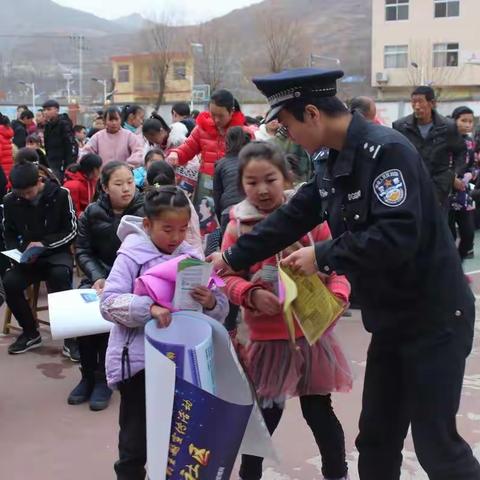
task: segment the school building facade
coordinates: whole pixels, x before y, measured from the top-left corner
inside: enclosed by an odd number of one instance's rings
[[[379,100],[392,101],[409,97],[415,85],[429,85],[434,87],[440,100],[480,100],[480,45],[477,34],[480,11],[480,0],[372,0],[372,86],[377,89]]]
[[[148,53],[139,53],[130,55],[116,56],[111,58],[113,74],[115,81],[115,102],[122,104],[130,103],[147,104],[155,104],[159,90],[159,77],[158,70],[161,65],[162,59],[158,54]],[[192,93],[193,77],[194,72],[193,59],[189,53],[170,53],[169,58],[163,100],[166,104],[181,101],[190,101]]]

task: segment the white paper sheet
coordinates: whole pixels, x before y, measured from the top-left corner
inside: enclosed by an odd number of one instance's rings
[[[48,295],[48,303],[51,334],[53,339],[63,339],[109,332],[113,324],[105,320],[100,313],[99,302],[95,289],[78,289],[54,293]]]
[[[12,250],[2,251],[1,253],[11,259],[19,263],[21,262],[22,253],[17,249],[10,249]]]
[[[164,480],[167,466],[172,414],[175,389],[175,364],[162,355],[152,346],[145,341],[145,363],[149,367],[145,369],[146,389],[148,393],[146,404],[147,432],[147,451],[149,479],[155,479]]]
[[[256,402],[249,382],[239,362],[227,331],[220,323],[201,313],[181,311],[174,313],[171,326],[166,329],[158,329],[152,320],[145,326],[145,335],[158,339],[168,332],[187,332],[186,337],[193,339],[197,335],[191,330],[203,329],[202,324],[211,326],[213,352],[213,367],[215,383],[215,395],[223,400],[240,405],[254,405],[241,446],[239,453],[260,456],[278,461],[271,439]],[[175,365],[157,350],[146,340],[145,368],[151,383],[147,383],[146,393],[147,413],[147,425],[162,426],[154,430],[147,428],[148,472],[150,480],[164,480],[168,457],[171,419],[173,408],[173,394],[175,379]],[[158,360],[157,357],[163,357],[163,361]],[[161,410],[167,406],[167,410]]]

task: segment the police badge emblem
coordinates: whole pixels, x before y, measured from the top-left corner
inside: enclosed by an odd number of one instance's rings
[[[407,197],[407,191],[405,182],[401,171],[397,169],[392,169],[384,172],[375,179],[373,183],[374,192],[380,202],[389,207],[397,207],[404,203]]]

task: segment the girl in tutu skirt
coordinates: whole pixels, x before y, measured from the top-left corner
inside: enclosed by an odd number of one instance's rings
[[[333,410],[330,393],[335,391],[348,392],[352,384],[352,375],[347,361],[331,330],[313,345],[309,345],[297,323],[295,345],[290,341],[278,295],[277,264],[279,260],[301,247],[332,238],[328,227],[325,223],[318,226],[298,242],[276,256],[256,264],[247,273],[225,276],[228,296],[231,302],[243,307],[243,317],[249,328],[249,342],[246,352],[246,367],[255,386],[268,430],[273,434],[281,418],[286,399],[299,396],[303,415],[314,436],[322,457],[324,478],[330,480],[347,479],[347,470],[343,429]],[[282,152],[272,144],[264,142],[253,142],[243,148],[240,154],[240,182],[247,199],[232,208],[229,222],[222,245],[223,251],[235,243],[239,236],[251,230],[253,226],[287,201],[290,193],[283,191],[289,179],[288,165]],[[241,480],[259,480],[262,476],[262,458],[243,454],[240,474]],[[350,287],[345,277],[332,274],[325,280],[327,288],[344,303],[348,302]]]

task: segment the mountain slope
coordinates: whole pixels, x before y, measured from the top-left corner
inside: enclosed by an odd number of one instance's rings
[[[57,4],[51,0],[2,0],[1,33],[8,34],[63,33],[61,34],[80,33],[87,35],[96,35],[111,34],[127,30],[122,26],[91,14]]]

